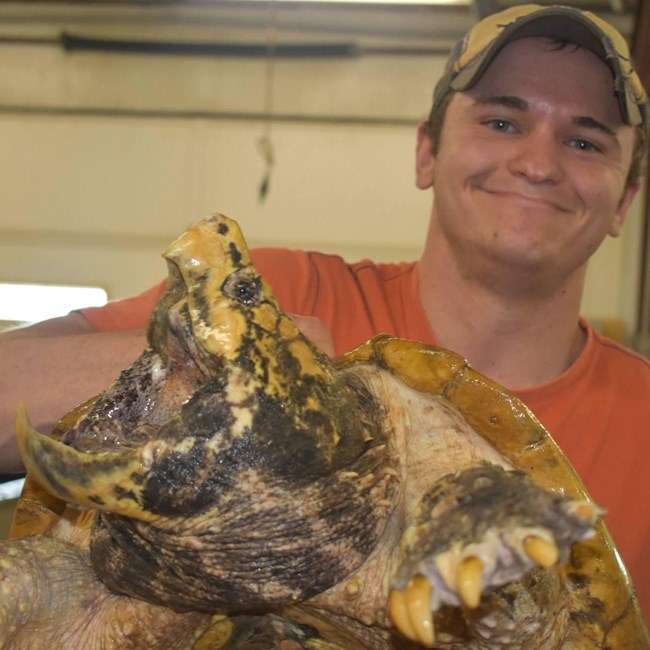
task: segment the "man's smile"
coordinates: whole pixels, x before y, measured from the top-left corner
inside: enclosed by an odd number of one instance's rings
[[[515,189],[503,188],[496,188],[481,186],[476,186],[475,188],[487,194],[499,199],[521,204],[522,208],[526,210],[535,209],[551,209],[557,211],[568,213],[574,211],[569,201],[563,198],[551,197]]]

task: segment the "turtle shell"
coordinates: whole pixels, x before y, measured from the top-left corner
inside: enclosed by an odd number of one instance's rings
[[[149,323],[147,351],[109,390],[64,417],[50,437],[33,430],[20,410],[17,436],[29,472],[10,535],[64,538],[84,551],[89,547],[94,569],[110,590],[152,602],[151,617],[170,607],[195,632],[187,648],[312,648],[491,647],[478,640],[490,626],[511,626],[511,602],[523,603],[522,621],[532,600],[563,599],[551,608],[551,628],[561,610],[563,637],[537,635],[536,648],[650,648],[650,641],[627,572],[601,519],[580,480],[552,438],[526,406],[505,389],[471,368],[463,358],[449,350],[380,335],[331,363],[298,332],[252,266],[237,223],[220,215],[200,222],[167,249],[171,280]],[[490,540],[494,567],[486,567],[482,552],[487,543],[474,536],[480,528]],[[540,497],[548,524],[538,523],[532,502]],[[500,647],[530,647],[530,642],[504,641]],[[455,522],[458,532],[445,534],[445,522]],[[503,607],[503,617],[494,620],[492,607]],[[116,411],[127,413],[120,424],[111,419]],[[473,487],[489,488],[482,502]],[[538,550],[523,551],[531,537]],[[567,527],[550,533],[557,520]],[[525,537],[503,544],[509,534]],[[509,564],[506,578],[496,569]],[[481,591],[497,594],[480,601]],[[510,582],[524,587],[508,592]]]
[[[416,391],[439,396],[449,403],[478,434],[512,463],[514,467],[527,473],[541,487],[574,499],[591,502],[591,498],[579,476],[552,437],[526,405],[508,390],[472,368],[464,358],[449,350],[416,342],[384,336],[379,336],[341,357],[336,364],[341,368],[352,367],[356,364],[371,364],[385,369]],[[570,608],[577,625],[575,646],[569,643],[561,647],[590,648],[650,648],[650,638],[629,576],[605,523],[600,518],[595,525],[595,535],[573,546],[568,561],[562,570],[572,601]]]

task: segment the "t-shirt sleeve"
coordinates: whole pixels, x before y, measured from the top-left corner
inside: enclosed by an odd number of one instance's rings
[[[315,300],[318,290],[319,275],[308,253],[304,251],[278,248],[257,248],[251,250],[251,255],[254,266],[271,287],[282,309],[289,314],[296,314],[308,316],[314,315]]]
[[[137,295],[124,299],[111,301],[102,307],[94,307],[86,308],[79,310],[83,315],[97,331],[114,331],[144,328],[157,301],[166,286],[166,279]]]
[[[312,316],[318,276],[306,252],[279,248],[260,248],[251,250],[253,262],[257,269],[271,286],[283,310],[292,313]],[[114,331],[144,328],[155,305],[166,285],[166,279],[139,294],[128,298],[112,301],[101,307],[84,308],[79,310],[97,331]]]

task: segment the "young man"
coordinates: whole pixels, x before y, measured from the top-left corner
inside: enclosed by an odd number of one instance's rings
[[[650,497],[650,362],[598,335],[578,314],[588,259],[607,235],[617,237],[638,186],[648,127],[648,99],[629,62],[629,53],[622,37],[598,18],[569,8],[527,6],[513,8],[480,22],[452,54],[447,72],[436,87],[430,119],[417,130],[416,181],[420,190],[434,189],[429,231],[421,259],[411,264],[378,265],[368,262],[349,265],[338,257],[297,251],[263,249],[254,251],[255,264],[275,289],[285,311],[318,318],[332,335],[334,349],[338,354],[381,331],[444,346],[466,356],[473,367],[513,390],[539,417],[577,469],[596,501],[607,509],[606,519],[637,587],[645,611],[650,613],[650,509],[636,507]],[[16,401],[25,400],[35,426],[47,430],[64,411],[101,389],[138,354],[143,345],[142,329],[162,285],[138,297],[0,336],[0,358],[4,364],[2,434],[7,438],[2,455],[5,470],[20,466],[9,431]]]

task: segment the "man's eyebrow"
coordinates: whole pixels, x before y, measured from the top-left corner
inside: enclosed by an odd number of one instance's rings
[[[601,122],[589,116],[579,116],[572,119],[575,125],[597,130],[610,136],[616,137],[616,133],[609,127]]]
[[[493,105],[525,111],[529,108],[529,103],[525,100],[516,96],[505,95],[503,96],[480,96],[475,98],[475,103],[479,105]]]
[[[528,110],[529,104],[527,101],[517,96],[504,95],[502,96],[479,96],[475,98],[475,104],[480,105],[492,105],[524,111]],[[572,119],[574,125],[596,130],[609,136],[616,137],[616,133],[612,128],[590,116],[578,116]]]

